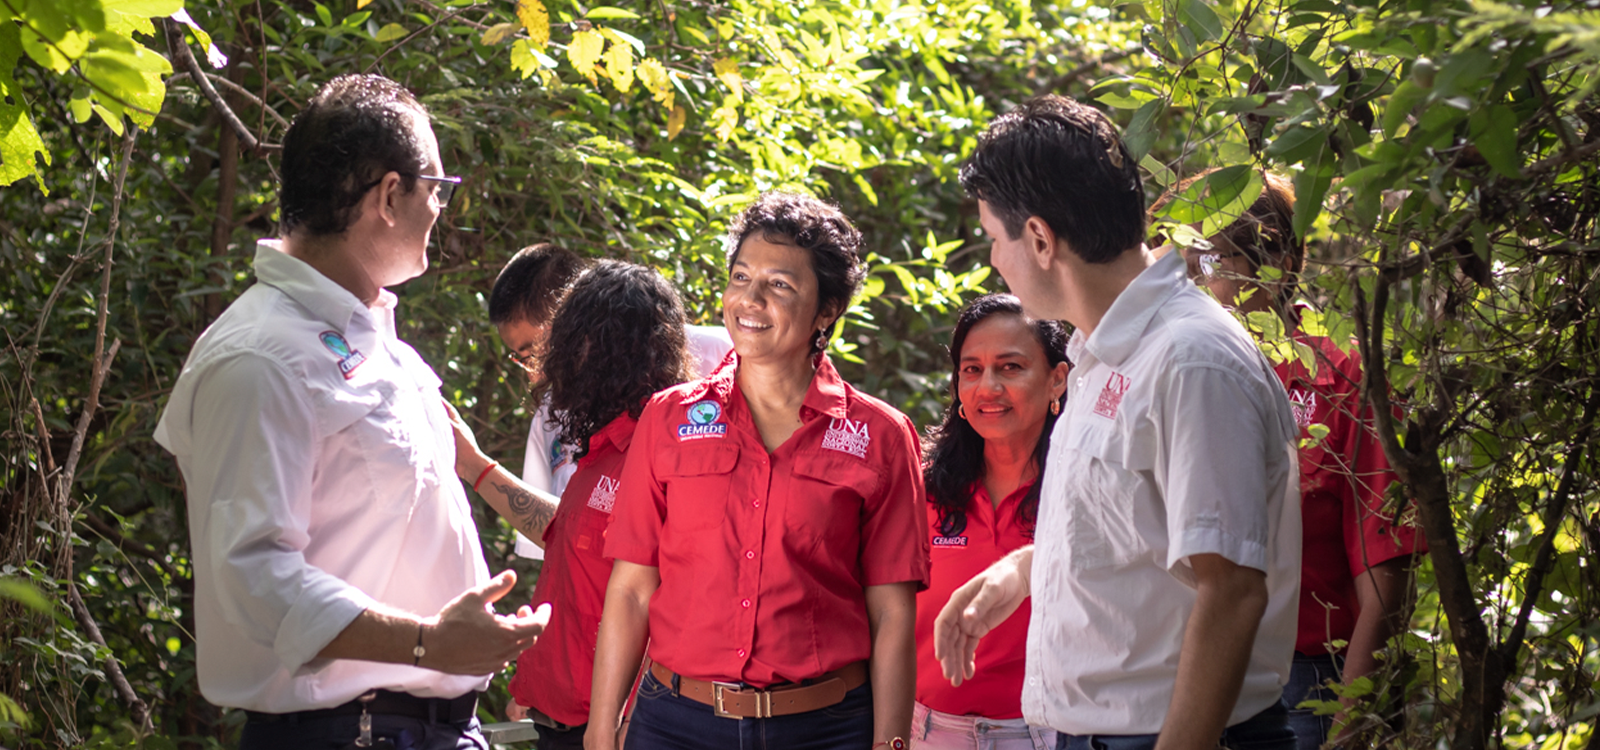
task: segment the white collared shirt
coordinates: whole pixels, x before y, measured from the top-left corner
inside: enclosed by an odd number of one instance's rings
[[[538,409],[531,423],[526,445],[522,479],[525,484],[559,497],[576,469],[573,447],[559,442],[559,429],[551,422],[547,403]],[[689,354],[695,365],[695,378],[704,378],[716,369],[732,348],[731,338],[724,327],[687,325],[685,331]],[[545,552],[518,531],[514,549],[519,557],[542,560]]]
[[[1266,573],[1269,602],[1251,653],[1241,694],[1227,724],[1234,725],[1278,702],[1289,672],[1296,632],[1301,537],[1296,462],[1296,427],[1282,386],[1248,334],[1220,305],[1189,281],[1180,253],[1172,252],[1147,269],[1122,292],[1089,338],[1076,333],[1070,342],[1069,398],[1052,434],[1039,512],[1031,580],[1032,601],[1023,707],[1028,722],[1071,734],[1144,734],[1160,732],[1171,702],[1184,632],[1197,595],[1189,556],[1210,553]]]
[[[194,569],[199,686],[213,704],[277,713],[335,706],[377,687],[423,696],[452,697],[487,687],[489,676],[454,676],[404,665],[316,657],[362,611],[377,604],[426,616],[488,577],[471,508],[454,470],[454,442],[434,371],[394,333],[395,297],[385,290],[372,308],[271,241],[260,242],[254,263],[258,283],[246,290],[198,340],[179,377],[154,437],[177,457],[186,484]]]

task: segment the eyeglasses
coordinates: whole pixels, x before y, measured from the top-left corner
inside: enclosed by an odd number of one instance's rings
[[[542,357],[537,353],[532,353],[524,354],[514,351],[508,353],[508,358],[529,373],[537,373],[540,369]]]
[[[415,178],[438,183],[435,192],[436,199],[441,210],[447,209],[457,186],[462,183],[463,178],[456,176],[435,176],[418,174]]]

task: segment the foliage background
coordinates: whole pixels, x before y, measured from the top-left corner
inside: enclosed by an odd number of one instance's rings
[[[1594,484],[1596,218],[1596,10],[1582,3],[1345,0],[983,1],[860,0],[513,4],[497,0],[215,0],[187,5],[184,25],[176,0],[0,0],[0,185],[0,317],[7,339],[1,358],[0,575],[44,592],[57,617],[11,602],[0,620],[0,745],[210,745],[231,742],[243,717],[209,706],[195,689],[187,532],[179,475],[149,434],[194,337],[249,283],[253,239],[273,232],[275,141],[318,84],[341,72],[377,71],[408,84],[432,110],[447,170],[468,180],[437,230],[431,270],[402,288],[404,336],[434,365],[490,453],[517,462],[528,417],[520,384],[484,319],[484,298],[501,263],[519,247],[548,239],[589,254],[650,263],[675,281],[702,322],[716,320],[725,221],[759,191],[784,186],[835,199],[866,233],[873,273],[832,351],[847,378],[931,426],[944,402],[944,341],[960,301],[999,284],[984,265],[987,243],[954,174],[986,121],[1026,97],[1052,91],[1098,102],[1123,126],[1145,169],[1150,197],[1202,167],[1235,166],[1171,204],[1166,232],[1192,242],[1178,224],[1226,222],[1260,187],[1248,164],[1291,172],[1302,198],[1297,222],[1313,240],[1305,293],[1323,309],[1306,327],[1363,341],[1372,399],[1400,402],[1387,447],[1431,542],[1412,623],[1353,716],[1363,742],[1410,746],[1586,747],[1594,736],[1600,498]],[[510,558],[510,529],[479,508],[489,563],[524,573],[515,598],[528,596],[538,564]],[[1269,320],[1252,320],[1277,356],[1300,356]],[[484,710],[498,716],[506,695],[500,678]]]

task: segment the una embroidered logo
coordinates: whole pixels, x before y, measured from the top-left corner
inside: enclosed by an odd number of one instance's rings
[[[1131,380],[1120,373],[1112,372],[1097,398],[1094,408],[1094,413],[1109,419],[1114,419],[1120,406],[1121,401],[1131,386]]]
[[[726,423],[718,421],[722,415],[722,409],[719,403],[713,400],[702,400],[690,406],[686,412],[691,423],[680,425],[677,430],[677,436],[680,441],[715,437],[719,438],[725,435],[727,427]]]
[[[340,358],[337,364],[342,375],[347,380],[353,377],[353,371],[365,361],[365,357],[358,351],[352,349],[346,340],[340,333],[333,331],[326,331],[321,333],[319,337],[325,347]]]
[[[619,484],[618,480],[601,475],[587,502],[587,506],[605,513],[611,513],[614,505],[615,495]]]
[[[822,448],[844,452],[864,459],[870,440],[867,422],[836,418],[831,420],[822,442]]]
[[[1297,389],[1291,389],[1289,394],[1292,411],[1296,424],[1303,429],[1308,427],[1314,422],[1317,403],[1316,394],[1312,391]]]

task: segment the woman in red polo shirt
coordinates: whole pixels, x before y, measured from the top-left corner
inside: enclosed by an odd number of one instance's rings
[[[639,415],[651,393],[685,381],[690,363],[686,348],[684,312],[677,293],[657,272],[639,265],[602,260],[576,282],[552,320],[546,351],[561,352],[559,357],[546,357],[542,365],[552,420],[565,444],[579,446],[577,470],[569,481],[541,539],[546,555],[533,595],[533,605],[551,604],[551,620],[536,644],[520,655],[510,689],[514,703],[539,725],[537,749],[581,748],[588,717],[596,638],[611,564],[602,556],[605,531],[611,517],[616,490]],[[512,476],[483,459],[490,486],[482,490],[508,495],[510,512],[533,507],[537,498]],[[462,472],[471,481],[479,475]]]
[[[944,678],[934,651],[934,621],[953,591],[1012,550],[1032,543],[1040,493],[1037,481],[1044,468],[1050,433],[1066,389],[1068,369],[1065,352],[1067,336],[1059,322],[1029,319],[1016,296],[994,293],[974,300],[959,315],[950,346],[952,399],[941,425],[931,434],[924,475],[929,500],[926,529],[931,543],[931,587],[917,596],[918,679],[911,745],[929,750],[1043,750],[1055,747],[1053,730],[1027,727],[1021,708],[1029,608],[1027,603],[985,637],[977,649],[975,675],[955,688]]]
[[[648,640],[652,663],[641,680],[625,741],[629,749],[903,747],[911,722],[915,661],[915,592],[927,585],[928,557],[917,437],[905,415],[843,382],[825,353],[827,332],[846,309],[864,274],[856,253],[861,236],[839,210],[810,197],[767,193],[736,218],[729,232],[729,282],[722,299],[724,320],[735,352],[709,377],[655,395],[640,418],[607,537],[606,554],[617,561],[606,594],[586,748],[616,750],[618,716]]]
[[[1294,330],[1293,336],[1316,352],[1314,369],[1308,369],[1297,359],[1275,365],[1287,391],[1303,438],[1311,438],[1309,427],[1317,423],[1328,428],[1327,435],[1300,450],[1303,543],[1299,627],[1290,679],[1283,693],[1299,748],[1313,750],[1325,743],[1333,718],[1299,706],[1304,700],[1338,700],[1327,682],[1350,682],[1377,669],[1374,653],[1405,626],[1412,596],[1410,568],[1427,546],[1415,526],[1400,523],[1388,508],[1387,491],[1395,479],[1371,423],[1371,410],[1360,394],[1362,374],[1359,359],[1325,336],[1311,336],[1298,329],[1299,315],[1293,303],[1305,258],[1304,243],[1293,233],[1293,184],[1279,175],[1263,172],[1264,189],[1245,215],[1209,239],[1212,249],[1186,251],[1191,276],[1212,291],[1219,301],[1244,313],[1274,311]],[[1259,268],[1269,264],[1283,273],[1274,282],[1259,279]],[[1206,174],[1202,172],[1174,189],[1175,195]]]

